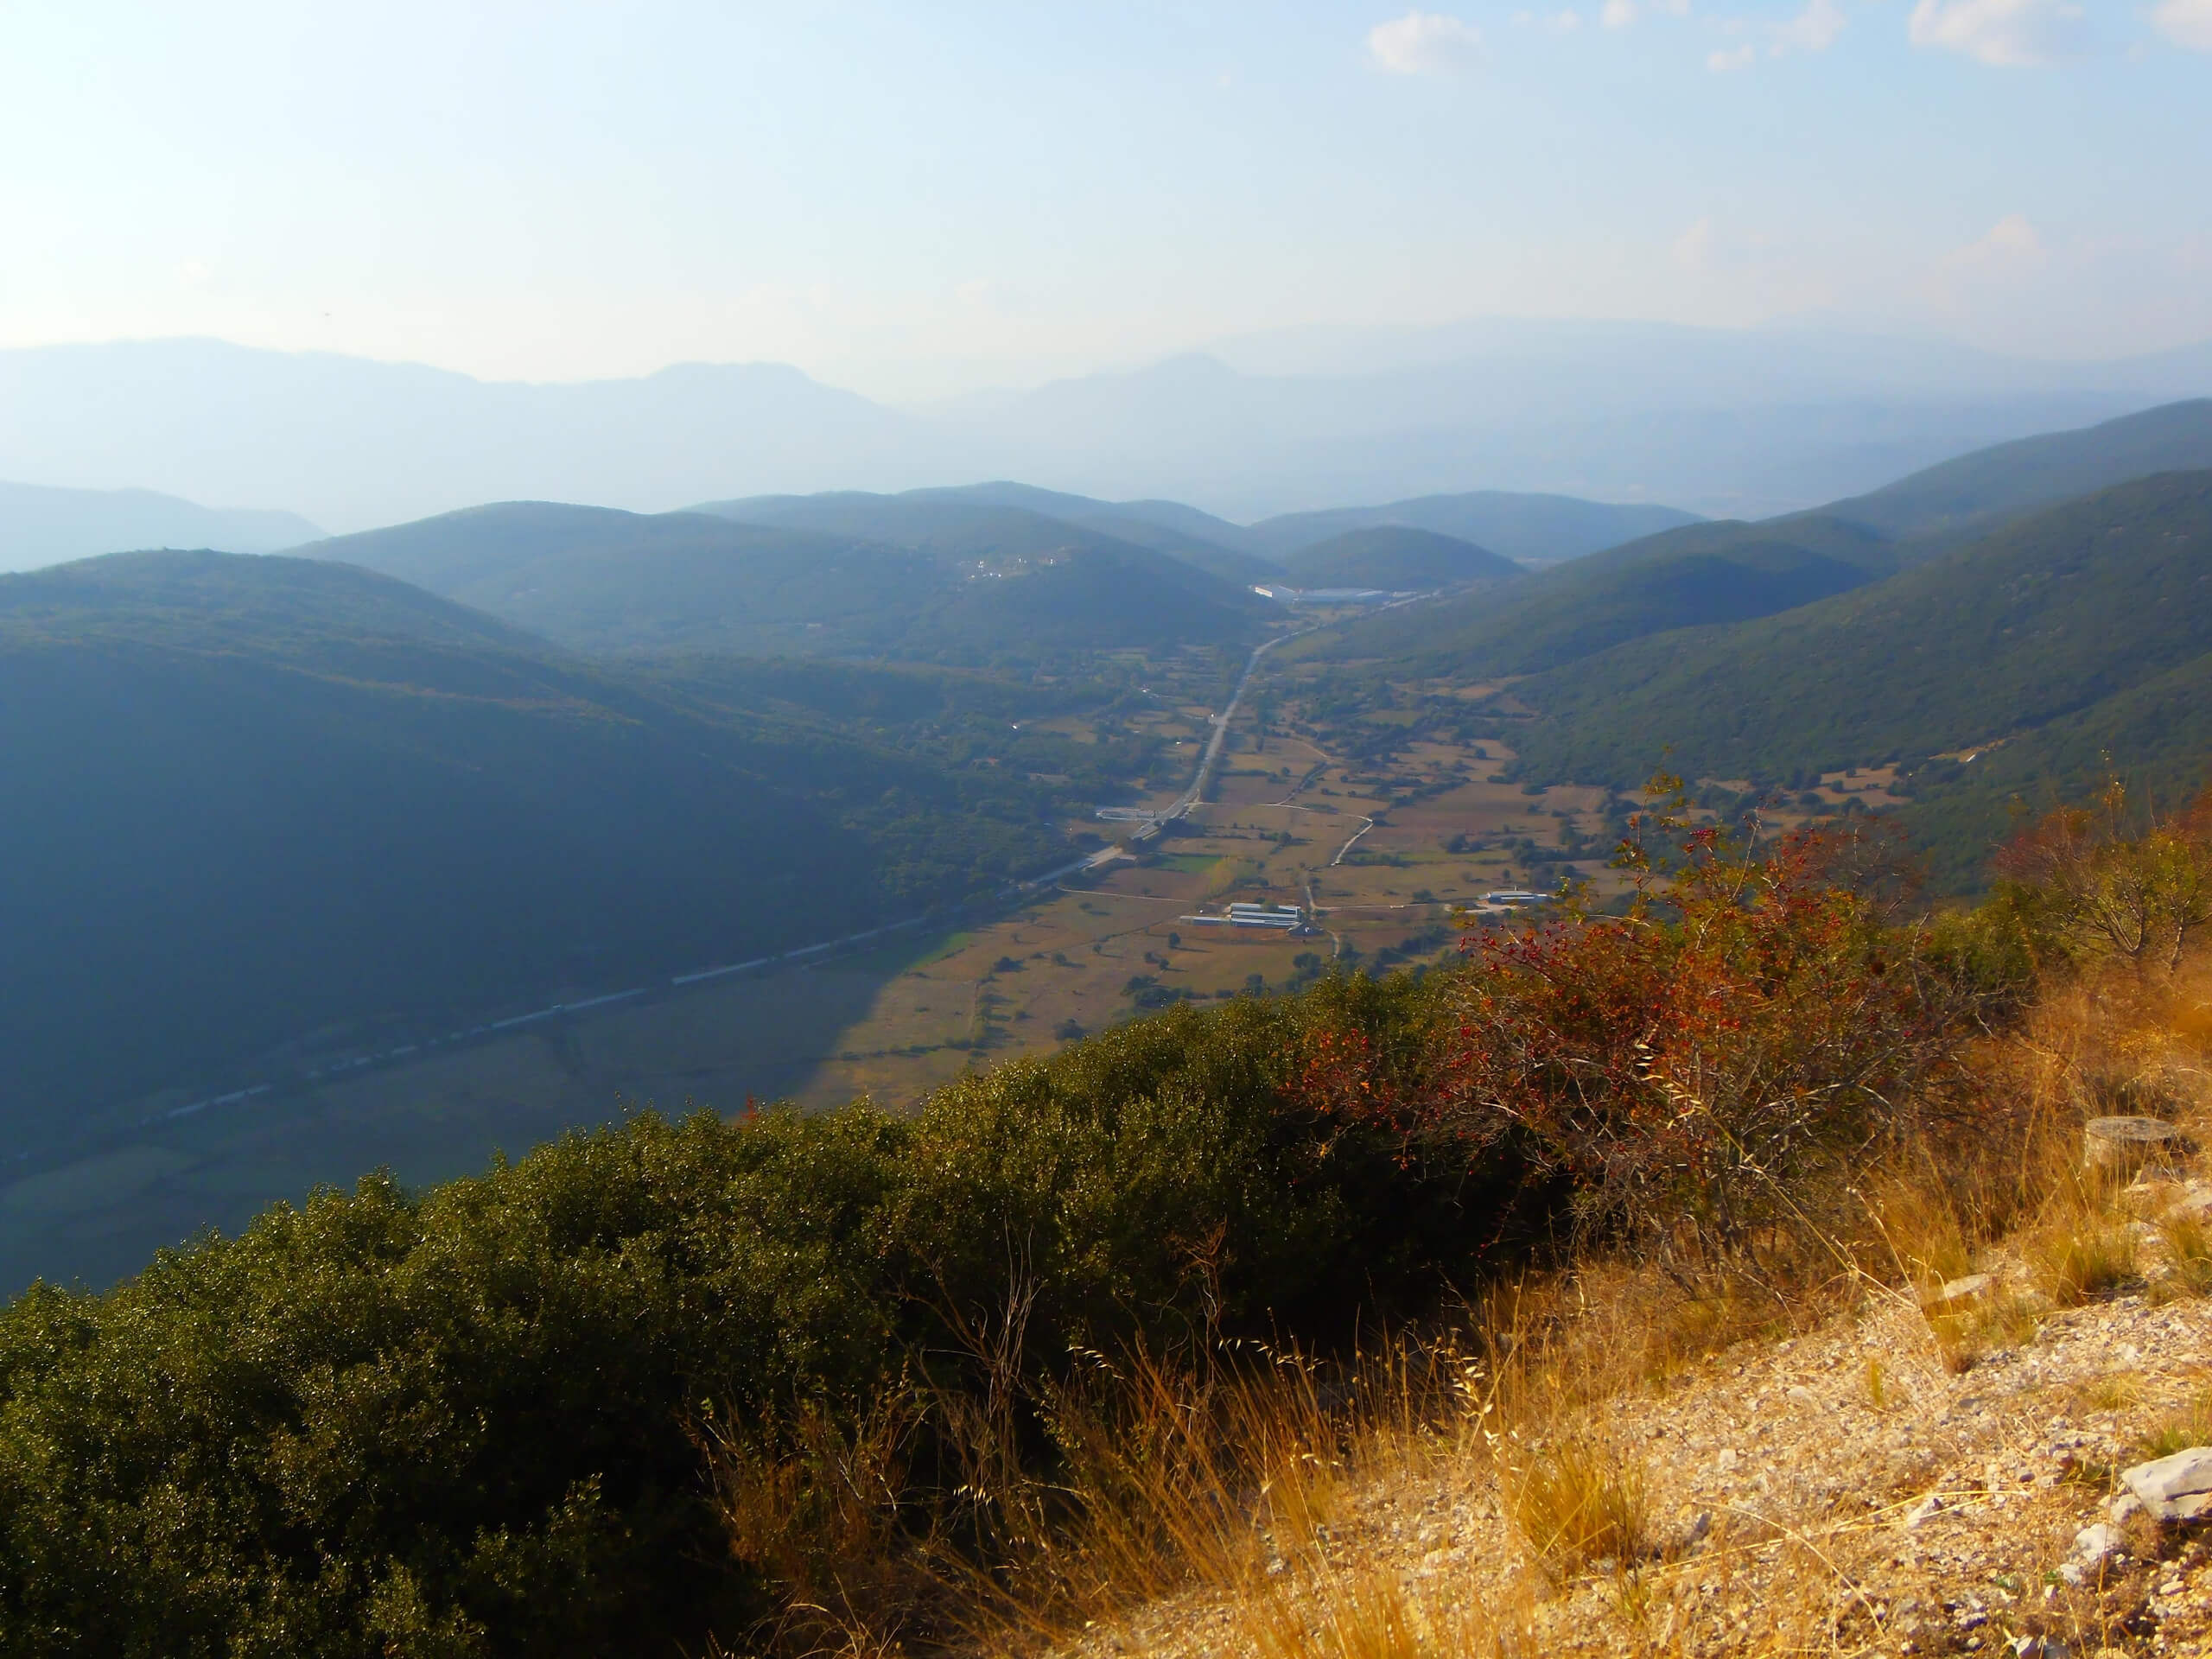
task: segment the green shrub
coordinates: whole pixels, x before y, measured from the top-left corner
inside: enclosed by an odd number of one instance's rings
[[[36,1287],[0,1313],[0,1652],[160,1656],[666,1654],[743,1641],[776,1612],[782,1587],[733,1554],[701,1441],[772,1436],[794,1422],[830,1445],[917,1372],[955,1392],[993,1386],[976,1332],[1013,1329],[1012,1363],[1033,1376],[1068,1367],[1071,1346],[1276,1332],[1324,1339],[1473,1270],[1512,1181],[1433,1178],[1378,1131],[1350,1125],[1306,1086],[1315,1045],[1347,1044],[1408,1079],[1425,1063],[1432,1001],[1414,985],[1329,981],[1300,999],[1180,1011],[959,1081],[906,1121],[858,1107],[823,1116],[640,1116],[416,1196],[379,1178],[264,1213],[243,1236],[165,1254],[135,1280],[99,1295]],[[923,1435],[912,1479],[948,1480]]]

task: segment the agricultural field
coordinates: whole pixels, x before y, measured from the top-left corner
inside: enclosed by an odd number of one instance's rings
[[[1254,682],[1205,798],[1169,830],[1082,877],[1007,896],[1002,908],[954,931],[903,931],[861,954],[830,955],[558,1019],[393,1064],[292,1083],[247,1103],[168,1122],[156,1101],[88,1156],[0,1188],[0,1271],[23,1283],[53,1260],[125,1268],[207,1217],[232,1230],[270,1199],[383,1165],[409,1184],[448,1179],[556,1135],[639,1108],[741,1109],[750,1098],[825,1108],[861,1096],[906,1106],[972,1067],[1052,1049],[1149,1010],[1293,988],[1334,968],[1374,969],[1450,959],[1484,893],[1503,887],[1553,888],[1571,872],[1604,894],[1618,805],[1592,788],[1528,791],[1497,779],[1514,757],[1500,741],[1459,737],[1435,710],[1465,703],[1459,687],[1403,687],[1349,726],[1296,664]],[[1103,711],[1027,721],[1084,743],[1151,739],[1155,760],[1116,803],[1124,810],[1165,810],[1186,790],[1236,666],[1198,652],[1127,664],[1136,694]],[[1191,921],[1238,899],[1302,907],[1313,925],[1296,934]],[[1068,819],[1069,835],[1132,841],[1141,821]],[[1821,779],[1824,794],[1879,794],[1880,779]]]

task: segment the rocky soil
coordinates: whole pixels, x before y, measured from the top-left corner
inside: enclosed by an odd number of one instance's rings
[[[1546,1573],[1510,1520],[1497,1469],[1529,1449],[1479,1435],[1348,1493],[1318,1548],[1275,1561],[1263,1585],[1151,1609],[1124,1630],[1093,1632],[1093,1648],[1163,1656],[1262,1651],[1357,1659],[1433,1653],[1743,1655],[2212,1655],[2212,1525],[2198,1536],[2185,1491],[2159,1522],[2129,1486],[2159,1490],[2152,1454],[2212,1438],[2212,1299],[2190,1294],[2183,1272],[2161,1261],[2159,1230],[2139,1218],[2142,1274],[2107,1296],[2062,1309],[2033,1293],[2018,1261],[1949,1287],[1931,1310],[1894,1293],[1872,1290],[1859,1310],[1808,1335],[1737,1346],[1652,1388],[1615,1397],[1575,1426],[1644,1481],[1651,1549],[1641,1558]],[[2133,1190],[2138,1217],[2212,1206],[2212,1192],[2198,1186]],[[2166,1486],[2212,1487],[2212,1453],[2165,1466]]]

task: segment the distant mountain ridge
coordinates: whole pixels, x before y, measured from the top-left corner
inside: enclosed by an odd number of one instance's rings
[[[316,525],[294,513],[271,510],[212,508],[148,490],[72,490],[0,481],[0,572],[21,570],[112,552],[157,546],[188,547],[217,546],[242,554],[276,551],[321,536]]]
[[[2212,402],[2189,401],[2090,427],[1998,447],[1902,479],[1878,492],[1812,511],[1758,522],[1718,521],[1683,526],[1599,551],[1534,576],[1503,594],[1480,594],[1381,615],[1304,643],[1306,654],[1402,661],[1424,671],[1484,676],[1541,673],[1642,638],[1784,613],[1881,580],[1936,557],[2052,499],[2054,489],[2079,494],[2182,464],[2212,468]]]
[[[1108,502],[1186,501],[1221,519],[1251,520],[1351,502],[1405,501],[1483,486],[1751,518],[1863,493],[1908,471],[1993,443],[2212,391],[2212,354],[2202,350],[2088,367],[2018,362],[1910,342],[1820,334],[1498,321],[1308,361],[1191,357],[923,409],[895,410],[777,364],[684,364],[636,378],[554,385],[488,382],[421,365],[252,350],[200,339],[0,351],[0,474],[63,487],[145,486],[190,499],[278,503],[348,531],[499,499],[579,499],[645,512],[774,492],[909,489],[954,478],[1015,478]],[[1521,557],[1505,538],[1460,524],[1420,524]],[[1205,541],[1220,534],[1176,512],[1156,521]]]

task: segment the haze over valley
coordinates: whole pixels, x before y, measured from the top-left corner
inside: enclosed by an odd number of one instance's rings
[[[2201,1376],[2212,1296],[2212,14],[2203,0],[1608,0],[1599,6],[735,7],[155,9],[105,0],[1,14],[0,544],[0,1654],[438,1659],[1575,1655],[2184,1654],[2212,1643],[2212,1427]]]

